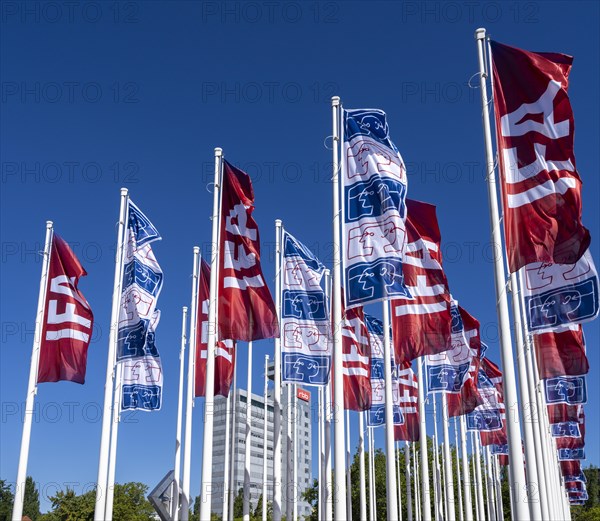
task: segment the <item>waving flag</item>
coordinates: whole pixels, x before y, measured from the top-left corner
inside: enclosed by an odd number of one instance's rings
[[[87,352],[93,330],[93,313],[87,301],[78,288],[79,279],[87,274],[68,244],[55,233],[52,240],[44,317],[42,331],[37,383],[47,382],[68,381],[83,384],[85,380],[87,356]]]
[[[161,408],[163,379],[162,366],[159,354],[155,344],[155,331],[160,318],[160,311],[155,308],[163,283],[163,273],[152,251],[151,243],[162,238],[156,228],[130,199],[128,206],[128,215],[126,231],[126,242],[122,286],[122,292],[117,339],[117,362],[122,365],[122,392],[121,409],[149,410],[157,410]]]
[[[393,297],[408,295],[403,279],[403,258],[406,239],[405,232],[407,179],[405,166],[402,157],[390,139],[385,112],[375,109],[343,110],[344,139],[342,147],[343,227],[343,268],[346,293],[345,303],[348,308]]]
[[[197,333],[194,372],[195,383],[194,390],[194,397],[205,396],[208,334],[208,316],[210,277],[210,266],[202,258],[201,263],[198,293],[198,321],[196,329]],[[235,342],[231,340],[222,340],[217,342],[215,353],[215,364],[214,395],[228,396],[233,378],[235,359]]]
[[[220,234],[219,279],[219,305],[218,315],[220,339],[251,341],[275,337],[279,336],[279,329],[275,307],[269,290],[263,276],[260,261],[260,243],[258,227],[252,216],[254,208],[254,194],[250,176],[223,160],[222,196]]]
[[[588,373],[589,365],[585,349],[585,345],[582,328],[578,325],[573,325],[546,332],[532,335],[536,354],[540,378],[545,379],[560,376],[580,376]]]
[[[548,404],[547,409],[550,424],[554,424],[566,422],[578,422],[580,405],[569,405],[565,403],[558,403],[554,404]]]
[[[331,364],[332,346],[327,304],[324,292],[320,285],[325,269],[324,265],[316,258],[312,252],[285,230],[283,234],[282,307],[281,313],[282,341],[282,378],[284,382],[294,382],[312,385],[326,385],[329,380]]]
[[[574,145],[574,117],[567,93],[572,57],[556,53],[533,53],[491,41],[493,68],[495,113],[504,210],[504,223],[510,271],[515,272],[525,265],[538,262],[549,263],[573,264],[584,254],[590,243],[590,234],[581,221],[581,181],[575,166]]]
[[[556,439],[557,449],[580,449],[585,447],[585,416],[583,406],[579,406],[578,417],[578,422],[568,422],[551,425],[552,430],[552,434]]]
[[[396,440],[409,441],[418,441],[420,438],[420,431],[418,403],[418,380],[411,367],[410,362],[403,365],[398,365],[398,384],[399,404],[404,424],[394,426],[394,436]]]
[[[544,380],[545,386],[546,403],[550,405],[562,403],[569,405],[577,405],[587,403],[587,386],[585,376],[558,376],[560,377],[549,378]]]

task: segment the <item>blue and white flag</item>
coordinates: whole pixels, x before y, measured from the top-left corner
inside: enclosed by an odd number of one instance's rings
[[[488,375],[483,368],[480,368],[478,376],[478,382],[477,386],[483,403],[475,408],[474,411],[467,414],[466,419],[467,430],[471,431],[488,432],[497,431],[503,429],[506,412],[502,397],[497,387],[498,382],[497,379]]]
[[[367,327],[371,352],[371,382],[372,396],[371,407],[368,411],[367,420],[367,425],[373,427],[384,425],[386,420],[385,411],[385,378],[384,367],[385,361],[383,339],[383,323],[378,319],[364,312],[365,321]],[[394,425],[402,425],[404,421],[400,406],[398,372],[392,355],[389,361],[392,369],[392,375],[393,385],[392,389],[393,403],[393,415]],[[391,341],[391,330],[390,332],[390,343]]]
[[[325,386],[329,380],[331,364],[332,346],[328,307],[323,289],[320,284],[325,268],[312,252],[290,234],[284,230],[283,243],[281,316],[282,338],[282,367],[283,382],[292,382],[310,385]]]
[[[491,444],[493,445],[490,445],[491,454],[496,455],[507,455],[509,454],[508,449],[508,444],[504,444],[500,445],[496,444]]]
[[[406,203],[407,183],[406,170],[402,157],[390,139],[385,112],[375,109],[343,110],[343,124],[344,132],[341,163],[342,167],[343,226],[342,245],[346,309],[389,298],[411,296],[405,285],[402,268],[406,242]]]
[[[562,448],[558,450],[558,457],[559,461],[580,460],[586,460],[585,452],[585,448]]]
[[[555,404],[564,403],[568,405],[574,405],[585,404],[587,401],[587,388],[585,376],[561,376],[543,380],[545,384],[545,389],[546,401],[548,405]]]
[[[578,421],[568,421],[549,425],[551,428],[551,433],[553,437],[581,438],[581,433]]]
[[[163,379],[161,360],[155,342],[155,331],[160,318],[160,311],[155,308],[163,283],[163,273],[152,251],[151,242],[162,239],[156,228],[130,199],[128,206],[128,223],[125,233],[124,265],[122,283],[122,291],[117,340],[117,361],[122,367],[122,387],[121,410],[157,410],[161,408]]]

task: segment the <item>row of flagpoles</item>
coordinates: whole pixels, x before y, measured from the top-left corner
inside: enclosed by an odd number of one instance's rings
[[[173,492],[170,518],[187,521],[191,502],[192,408],[195,397],[204,396],[200,520],[210,519],[212,502],[215,395],[226,399],[223,495],[223,520],[233,516],[234,432],[237,341],[248,342],[245,442],[244,519],[250,518],[250,467],[253,342],[274,337],[273,388],[268,390],[269,362],[265,361],[264,413],[263,520],[271,483],[274,521],[280,521],[285,509],[288,519],[298,519],[298,498],[283,489],[283,483],[298,485],[297,440],[289,418],[298,385],[318,387],[318,518],[344,520],[352,519],[349,410],[359,413],[359,519],[376,519],[374,429],[385,427],[386,500],[388,521],[402,518],[404,495],[409,519],[440,520],[504,519],[499,467],[506,467],[512,519],[570,519],[569,503],[581,503],[587,496],[581,465],[584,449],[587,358],[581,325],[598,315],[598,279],[589,250],[590,236],[581,223],[581,187],[573,153],[573,117],[567,93],[571,58],[565,55],[532,53],[487,40],[484,29],[476,31],[492,240],[497,249],[494,264],[502,371],[486,356],[477,320],[451,295],[441,256],[441,236],[434,205],[408,199],[406,169],[400,153],[391,140],[385,112],[373,109],[345,110],[338,97],[332,98],[333,222],[333,264],[331,272],[277,220],[274,300],[262,274],[258,228],[253,218],[254,194],[249,176],[226,161],[220,148],[215,149],[211,256],[206,262],[194,247],[191,304],[183,309]],[[163,274],[150,246],[161,234],[122,188],[120,208],[95,515],[95,521],[112,520],[119,418],[121,410],[160,410],[162,402],[163,370],[155,339]],[[21,521],[34,397],[39,383],[62,380],[83,383],[93,315],[77,284],[86,271],[48,222],[13,518]],[[273,400],[273,473],[267,476],[267,402]],[[425,403],[434,409],[433,463],[430,469]],[[455,489],[449,425],[453,417],[458,479]],[[282,476],[283,443],[294,460]],[[380,305],[382,321],[366,313],[365,305]],[[496,155],[493,146],[490,116],[493,101],[496,126]],[[473,469],[469,468],[466,433],[470,432]],[[400,441],[404,441],[405,469],[400,469]],[[492,75],[493,99],[488,98],[487,81]],[[438,431],[437,406],[441,406],[441,437]],[[400,474],[405,473],[406,491],[402,492]],[[516,341],[513,353],[511,312]]]

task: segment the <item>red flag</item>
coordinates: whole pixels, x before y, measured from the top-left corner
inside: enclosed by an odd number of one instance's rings
[[[260,243],[258,227],[252,216],[254,208],[254,195],[251,180],[247,174],[224,161],[222,188],[220,235],[219,278],[219,310],[218,317],[220,338],[250,341],[278,337],[279,329],[275,307],[272,297],[263,276],[260,261]]]
[[[504,207],[504,221],[510,271],[514,272],[529,263],[540,262],[573,264],[583,255],[590,243],[590,233],[581,223],[581,182],[575,166],[574,145],[574,117],[567,93],[572,57],[556,53],[535,53],[492,42],[496,128]]]
[[[446,277],[442,268],[441,237],[437,220],[435,206],[426,203],[406,199],[408,215],[406,223],[408,243],[403,265],[404,280],[413,298],[400,298],[392,301],[392,323],[395,358],[398,364],[404,364],[418,357],[430,354],[437,354],[451,348],[451,298]]]
[[[501,466],[507,467],[509,464],[509,456],[504,454],[500,454],[499,456],[498,454],[498,462],[500,465]]]
[[[583,406],[579,406],[578,414],[578,418],[580,435],[579,437],[570,437],[564,436],[555,438],[557,446],[557,449],[567,448],[571,449],[584,448],[585,444],[585,416]]]
[[[66,242],[55,233],[52,242],[40,352],[37,382],[55,382],[64,380],[83,384],[85,380],[87,356],[87,352],[93,330],[93,314],[87,301],[78,288],[79,278],[88,274]]]
[[[561,472],[563,476],[579,476],[582,472],[581,468],[581,464],[579,460],[568,460],[566,461],[560,461]]]
[[[589,370],[589,364],[586,355],[582,328],[579,324],[566,327],[555,330],[533,335],[535,349],[541,379],[552,378],[558,376],[576,376],[587,374]]]
[[[195,377],[195,397],[205,396],[206,380],[206,368],[208,333],[208,318],[210,266],[202,259],[198,292],[198,317],[196,330]],[[235,358],[235,342],[231,340],[222,340],[217,342],[215,353],[215,368],[214,395],[228,396],[233,377]]]
[[[564,403],[559,403],[557,404],[551,404],[547,406],[548,410],[549,422],[551,424],[561,423],[571,421],[578,421],[579,415],[579,405],[568,405]]]
[[[405,363],[402,367],[398,365],[398,388],[400,407],[403,417],[404,423],[400,425],[394,425],[394,436],[396,441],[419,441],[420,437],[420,429],[418,403],[418,380],[411,367],[411,363]]]
[[[495,444],[500,445],[504,445],[508,443],[507,437],[506,420],[506,411],[504,398],[502,373],[497,365],[492,362],[487,358],[484,357],[481,361],[481,370],[494,386],[497,393],[496,400],[498,404],[502,421],[502,428],[494,431],[479,431],[482,445],[485,446]]]

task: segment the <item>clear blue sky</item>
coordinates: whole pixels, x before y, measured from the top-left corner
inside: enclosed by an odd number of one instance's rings
[[[164,406],[160,413],[129,415],[120,430],[117,481],[143,481],[152,487],[173,465],[181,307],[190,303],[192,247],[200,244],[206,252],[210,234],[209,214],[212,198],[205,185],[212,179],[213,147],[222,146],[228,160],[253,175],[256,198],[255,217],[261,228],[264,271],[272,285],[274,222],[276,218],[331,266],[331,213],[330,154],[323,142],[331,132],[330,97],[337,93],[348,108],[377,107],[387,111],[392,137],[408,165],[409,197],[437,204],[444,246],[445,264],[453,295],[482,323],[482,336],[490,346],[489,356],[499,363],[481,123],[479,93],[466,85],[478,66],[473,30],[483,25],[499,41],[531,50],[564,52],[575,56],[570,92],[575,113],[577,166],[583,181],[583,221],[591,231],[593,256],[600,264],[599,245],[599,5],[595,2],[363,2],[124,2],[120,3],[6,2],[2,4],[1,58],[2,266],[1,430],[0,478],[15,480],[21,433],[21,418],[13,412],[25,399],[41,262],[35,252],[42,248],[45,220],[54,219],[57,232],[70,242],[90,275],[79,284],[94,309],[97,332],[89,350],[87,384],[41,384],[37,398],[39,416],[33,426],[29,470],[46,496],[69,483],[79,492],[96,479],[101,425],[98,416],[103,397],[119,187],[127,186],[133,198],[164,236],[154,249],[166,277],[159,303],[163,316],[156,336],[165,371]],[[598,407],[600,358],[598,351],[600,321],[585,327],[590,360],[587,451],[589,463],[600,464]],[[199,489],[201,429],[199,406],[195,411],[192,484],[194,495]],[[262,359],[274,349],[271,342],[258,342],[255,347],[254,391],[261,392]],[[247,364],[243,345],[239,350],[239,364]]]

